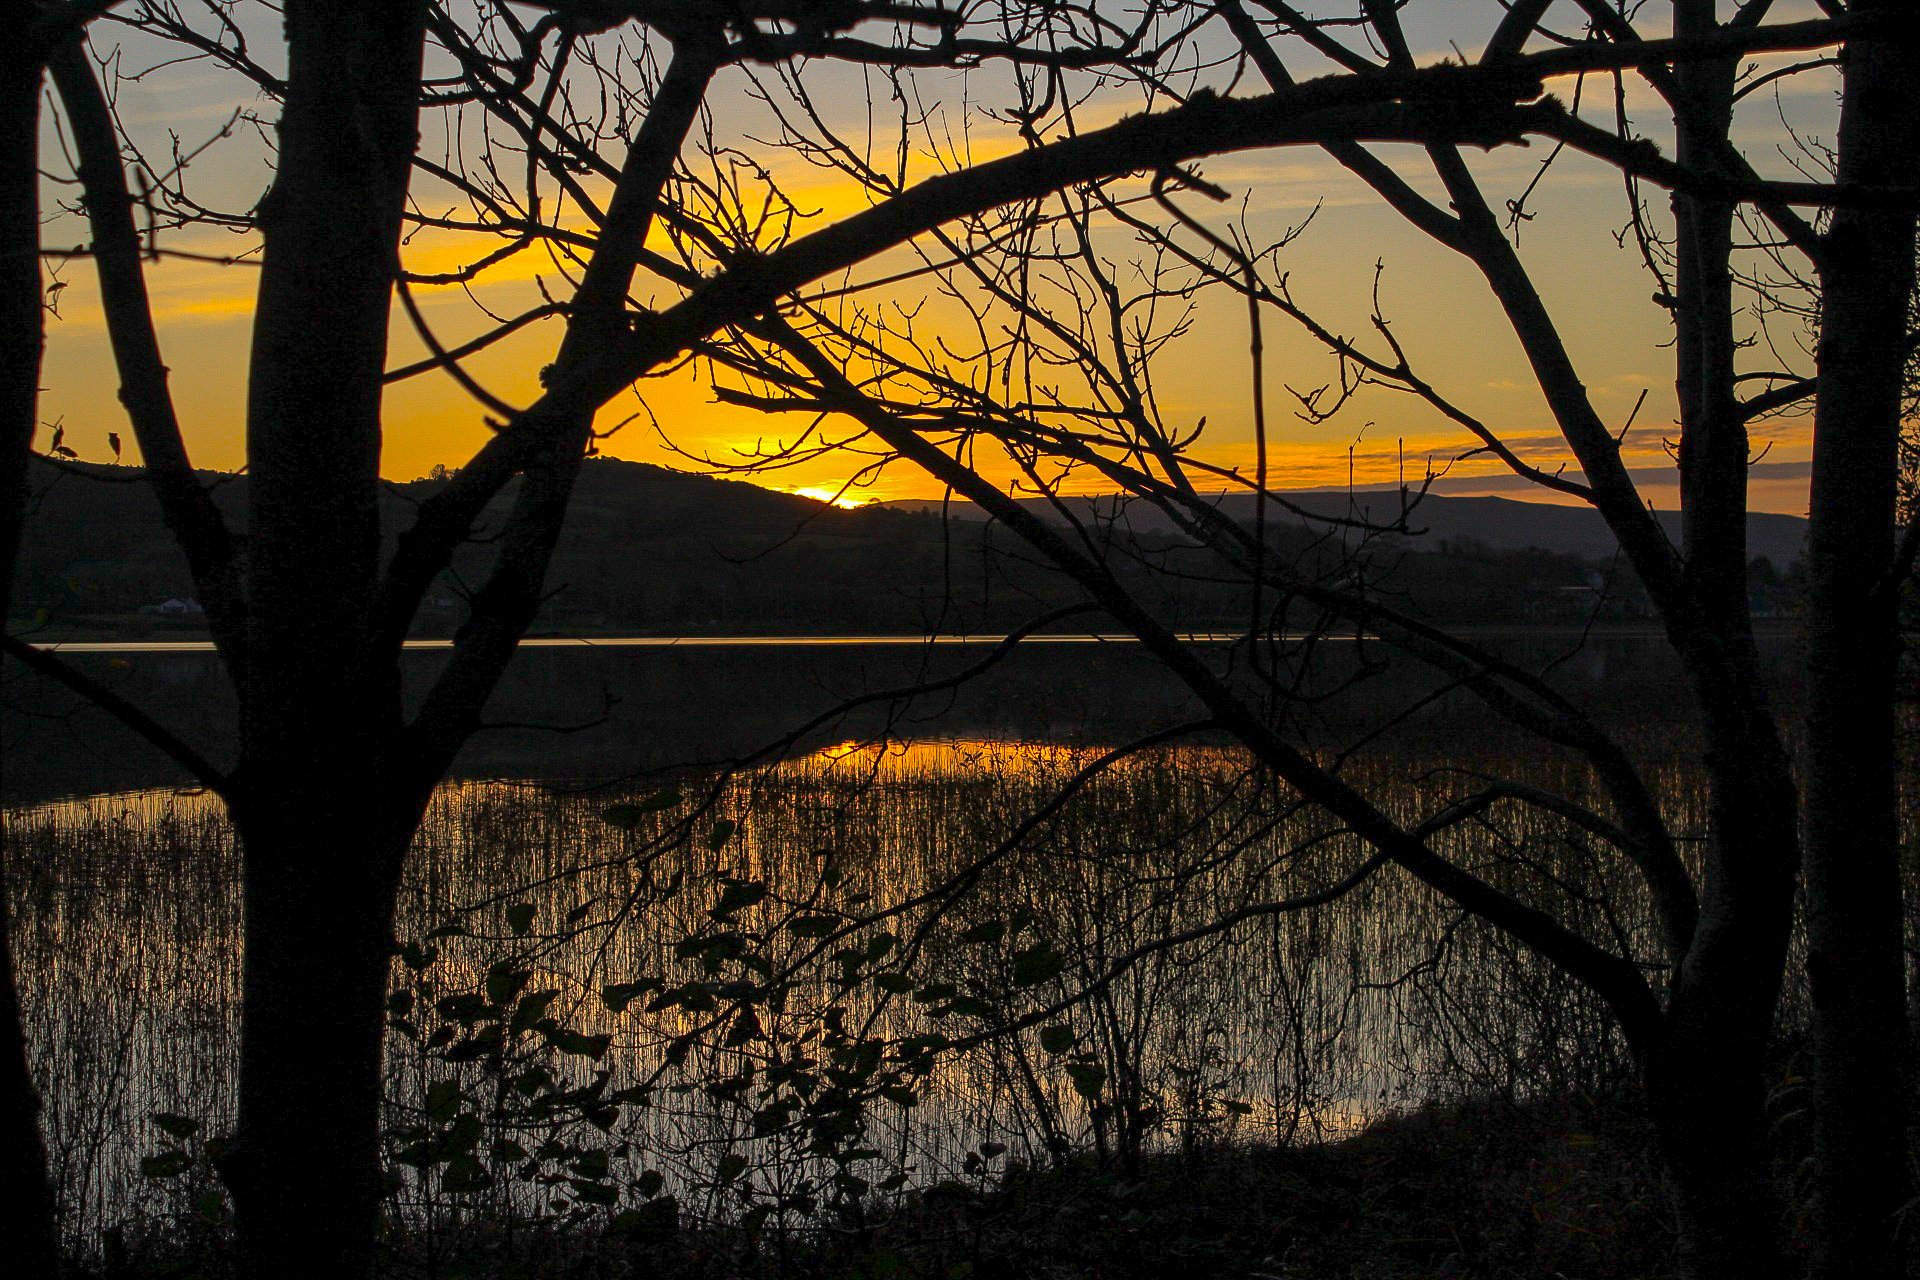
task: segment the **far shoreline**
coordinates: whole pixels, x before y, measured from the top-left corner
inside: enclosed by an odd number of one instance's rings
[[[520,641],[519,648],[811,647],[828,646],[985,646],[1006,643],[1010,633],[800,632],[683,631],[663,634],[624,630],[571,630],[564,632],[530,633]],[[138,634],[99,628],[73,629],[42,627],[10,632],[10,637],[38,649],[71,653],[186,653],[214,651],[210,635],[201,628],[164,628]],[[1652,623],[1613,622],[1588,626],[1562,622],[1516,622],[1453,627],[1449,630],[1462,637],[1562,638],[1583,637],[1599,640],[1659,640],[1665,633]],[[1139,639],[1130,633],[1105,631],[1047,631],[1021,637],[1022,644],[1139,644]],[[1233,644],[1246,640],[1245,632],[1197,630],[1176,633],[1183,642],[1204,644]],[[1755,619],[1755,633],[1771,637],[1790,636],[1799,630],[1797,617]],[[415,635],[403,642],[406,649],[419,652],[450,650],[456,642],[453,636]],[[1354,633],[1330,629],[1318,635],[1321,642],[1351,641]],[[1284,641],[1303,641],[1310,634],[1301,630],[1273,638]]]

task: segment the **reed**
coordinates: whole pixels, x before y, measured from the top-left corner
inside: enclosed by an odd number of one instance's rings
[[[548,1230],[615,1223],[629,1233],[742,1226],[776,1252],[825,1229],[868,1234],[942,1184],[985,1192],[1012,1169],[1068,1168],[1088,1159],[1132,1178],[1157,1161],[1265,1145],[1318,1144],[1430,1104],[1607,1095],[1631,1077],[1608,1017],[1578,988],[1388,868],[1316,910],[1252,915],[1230,930],[1206,931],[1228,914],[1313,891],[1350,873],[1368,852],[1224,748],[1192,744],[1140,750],[1089,772],[1092,749],[984,742],[838,747],[744,775],[681,778],[677,797],[501,782],[450,783],[436,795],[412,854],[398,920],[390,1062],[391,1220],[430,1270],[447,1257],[528,1248]],[[212,1158],[231,1118],[240,948],[233,836],[216,802],[203,795],[145,792],[44,805],[11,814],[22,972],[66,1232],[82,1254],[162,1234],[216,1249],[226,1214]],[[1592,934],[1642,957],[1656,954],[1651,915],[1628,874],[1556,818],[1501,808],[1449,835],[1451,855],[1520,893],[1554,897]],[[1579,773],[1552,760],[1465,759],[1455,743],[1355,763],[1410,824],[1443,806],[1468,772],[1515,772],[1578,795]],[[1678,763],[1656,774],[1677,829],[1699,825],[1698,782]]]

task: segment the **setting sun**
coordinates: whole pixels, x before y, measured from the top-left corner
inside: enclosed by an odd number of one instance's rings
[[[826,486],[805,486],[785,490],[793,495],[809,498],[848,510],[856,509],[868,505],[875,500],[855,497],[840,489]]]

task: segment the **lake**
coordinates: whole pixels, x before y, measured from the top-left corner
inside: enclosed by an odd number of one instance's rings
[[[975,682],[828,716],[781,759],[735,773],[725,767],[857,695],[947,676],[981,660],[992,645],[821,639],[527,646],[488,714],[507,726],[477,739],[435,799],[410,861],[396,933],[389,1142],[399,1208],[426,1216],[474,1199],[538,1214],[673,1203],[682,1216],[800,1220],[823,1202],[1096,1150],[1111,1159],[1231,1141],[1315,1139],[1436,1096],[1603,1088],[1625,1069],[1605,1018],[1583,993],[1386,868],[1331,905],[1295,914],[1260,909],[1352,874],[1368,851],[1205,733],[1114,758],[1114,746],[1193,717],[1192,703],[1135,646],[1090,637],[1024,647]],[[48,1096],[47,1129],[71,1233],[217,1213],[200,1139],[231,1122],[239,963],[236,859],[219,806],[93,712],[13,671],[7,683],[7,798],[26,1010]],[[1495,774],[1586,798],[1593,786],[1576,763],[1508,733],[1424,674],[1351,642],[1315,656],[1310,680],[1342,693],[1289,712],[1289,733],[1324,752],[1370,724],[1395,726],[1343,770],[1410,823]],[[1647,638],[1525,634],[1502,643],[1595,701],[1640,759],[1677,831],[1703,825],[1673,674]],[[1503,809],[1446,837],[1453,856],[1510,888],[1555,896],[1595,935],[1650,959],[1656,950],[1644,905],[1619,867],[1560,819]],[[231,708],[210,652],[116,647],[74,657],[203,744],[230,731]],[[443,650],[408,655],[410,690],[430,679]],[[1245,656],[1223,643],[1209,654],[1240,679]],[[1774,655],[1787,688],[1791,650]]]
[[[990,658],[999,637],[690,637],[525,640],[488,709],[491,728],[475,736],[456,762],[453,776],[567,778],[603,782],[684,762],[722,759],[757,750],[849,699],[952,676]],[[1134,643],[1109,635],[1033,637],[979,678],[925,697],[866,705],[823,725],[807,739],[813,745],[873,734],[893,725],[898,736],[947,736],[1003,741],[1113,743],[1198,714],[1195,700]],[[12,803],[188,783],[178,767],[108,715],[8,662],[0,686],[6,714],[0,720],[0,800]],[[209,643],[195,640],[49,645],[156,717],[218,764],[234,736],[234,704]],[[1597,713],[1632,720],[1684,715],[1687,694],[1661,642],[1647,634],[1535,630],[1488,631],[1488,644],[1519,662],[1553,670],[1556,681],[1593,702]],[[1323,636],[1311,651],[1312,684],[1330,690],[1365,681],[1293,720],[1310,733],[1314,719],[1342,726],[1364,722],[1390,706],[1423,703],[1426,719],[1478,715],[1472,699],[1442,692],[1424,668],[1389,661],[1381,645]],[[416,641],[402,658],[406,695],[415,699],[446,661],[446,641]],[[1796,664],[1790,636],[1764,637],[1779,683],[1790,689]],[[1205,645],[1222,670],[1248,677],[1245,648],[1218,642]]]

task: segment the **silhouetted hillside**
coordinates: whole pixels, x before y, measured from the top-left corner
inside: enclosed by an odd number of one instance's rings
[[[1617,545],[1600,514],[1588,507],[1524,501],[1495,497],[1456,497],[1430,494],[1420,499],[1407,520],[1409,549],[1432,553],[1448,547],[1474,547],[1495,552],[1535,550],[1599,561],[1612,559]],[[1385,526],[1399,521],[1401,497],[1396,491],[1296,491],[1282,495],[1286,503],[1321,517],[1354,517]],[[1805,518],[1757,511],[1748,515],[1749,557],[1768,559],[1776,569],[1787,570],[1802,557],[1806,532]],[[1172,525],[1158,509],[1139,503],[1116,506],[1112,498],[1067,498],[1068,506],[1091,517],[1118,517],[1125,527],[1138,534],[1170,533]],[[1242,521],[1252,519],[1252,498],[1246,494],[1221,495],[1215,503],[1222,512]],[[1275,503],[1269,505],[1269,520],[1277,524],[1305,524],[1301,517]],[[1058,513],[1047,500],[1022,499],[1022,505],[1041,517],[1057,521]],[[1679,512],[1658,512],[1659,519],[1677,545],[1681,535]],[[984,513],[969,503],[955,499],[950,508],[957,518],[984,519]],[[889,504],[905,511],[938,509],[938,500],[910,500]]]
[[[664,631],[911,631],[1012,626],[1068,595],[1055,573],[990,551],[1011,540],[977,525],[950,525],[933,516],[876,508],[849,510],[743,483],[614,460],[594,460],[584,469],[548,579],[550,597],[538,623],[541,629]],[[192,583],[141,471],[126,467],[37,467],[13,611],[70,631],[192,630],[200,623],[188,608]],[[465,616],[464,593],[481,581],[493,554],[485,518],[477,537],[429,592],[418,624],[425,634],[450,634]],[[427,479],[386,486],[382,516],[389,537],[412,522],[411,507],[445,482]],[[233,527],[244,528],[247,477],[204,474]],[[514,497],[510,488],[496,504],[501,511]]]
[[[950,518],[901,504],[847,510],[748,484],[628,462],[597,459],[585,467],[549,578],[550,594],[536,629],[577,633],[813,633],[1003,631],[1081,597],[1073,585],[1020,549],[1012,535],[957,503]],[[1276,550],[1307,576],[1373,588],[1402,607],[1444,622],[1563,622],[1590,615],[1633,619],[1642,609],[1628,575],[1600,572],[1611,547],[1592,512],[1502,500],[1433,498],[1422,504],[1410,525],[1418,536],[1334,536],[1275,510],[1269,518]],[[186,634],[199,630],[188,575],[140,471],[129,467],[39,467],[13,611],[53,634]],[[1096,532],[1118,548],[1111,560],[1129,587],[1173,624],[1198,630],[1243,623],[1246,603],[1205,554],[1186,545],[1158,513],[1136,505]],[[485,526],[428,595],[417,625],[421,634],[451,635],[465,618],[464,593],[482,580],[493,554]],[[1786,517],[1755,517],[1756,552],[1787,564],[1803,523]],[[389,535],[411,523],[411,507],[445,482],[427,479],[387,487],[382,512]],[[216,501],[237,529],[243,527],[247,478],[209,475]],[[1344,514],[1348,495],[1312,494],[1302,504],[1329,514]],[[1080,500],[1084,510],[1113,515],[1112,500]],[[1367,495],[1377,520],[1397,496]],[[1763,572],[1755,590],[1776,589]],[[1225,504],[1238,515],[1244,498]]]

